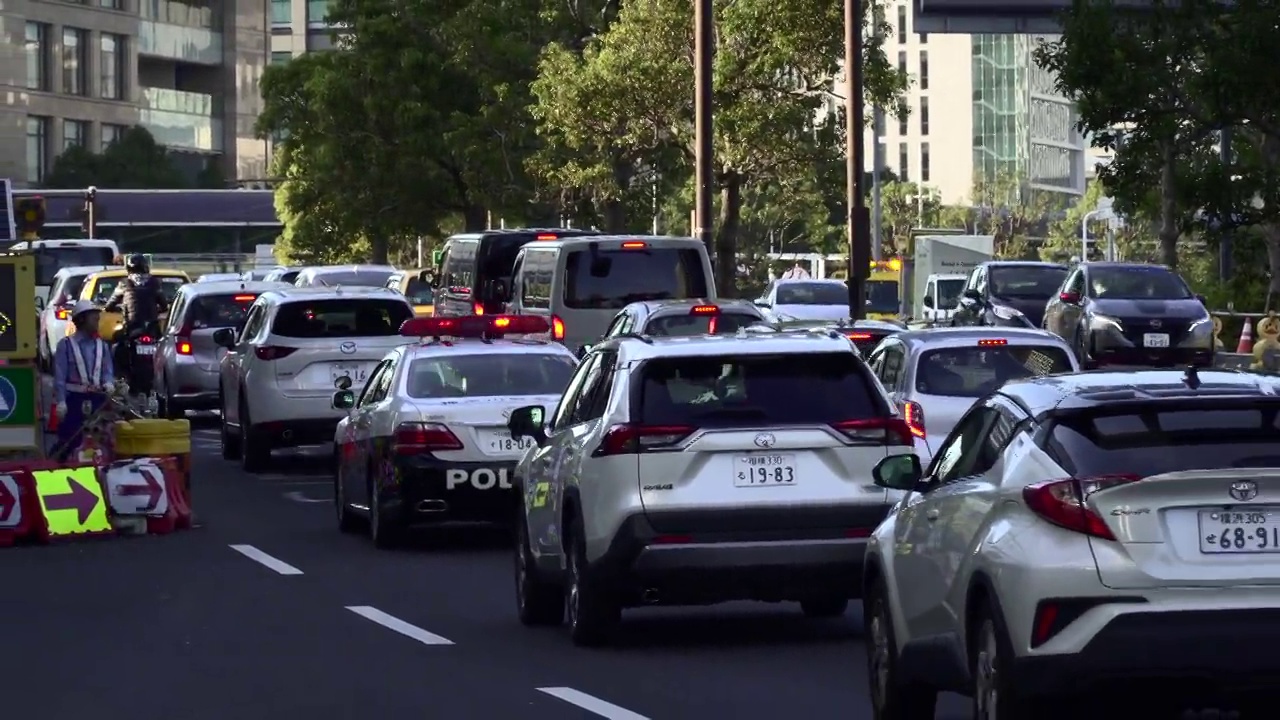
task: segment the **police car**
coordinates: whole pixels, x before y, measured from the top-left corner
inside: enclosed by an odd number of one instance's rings
[[[550,329],[544,317],[497,315],[417,318],[403,322],[400,335],[423,339],[390,351],[372,372],[362,390],[340,389],[333,397],[333,406],[348,412],[335,429],[335,503],[339,528],[346,533],[365,525],[377,547],[393,546],[411,526],[449,521],[476,522],[508,521],[514,518],[519,497],[512,484],[514,466],[534,440],[513,437],[506,426],[513,409],[530,404],[555,407],[578,363],[571,352],[559,343],[507,336],[547,333]]]

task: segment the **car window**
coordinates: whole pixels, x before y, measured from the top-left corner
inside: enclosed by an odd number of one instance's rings
[[[779,285],[777,289],[777,305],[846,305],[848,301],[848,287],[842,283],[826,282],[788,282]]]
[[[356,271],[316,273],[311,279],[310,284],[314,286],[350,286],[383,287],[394,271],[388,270],[365,269]]]
[[[91,299],[95,304],[102,305],[108,302],[118,286],[125,279],[124,275],[99,278],[94,288],[94,294]],[[189,282],[185,278],[169,276],[159,277],[161,285],[161,292],[166,302],[171,304],[177,296],[179,290]]]
[[[391,363],[389,360],[383,360],[375,369],[367,381],[357,400],[357,407],[362,407],[376,402],[380,399],[378,396],[379,389],[384,377],[388,376]]]
[[[603,337],[615,337],[623,333],[622,329],[629,319],[629,313],[625,312],[621,312],[612,320]]]
[[[667,425],[730,426],[737,424],[781,424],[826,423],[881,416],[887,412],[881,395],[872,388],[869,373],[860,368],[861,361],[850,352],[777,355],[708,356],[652,359],[643,365],[640,375],[641,391],[638,408],[633,410],[642,424]]]
[[[607,397],[608,391],[607,380],[611,379],[616,361],[616,352],[606,351],[598,354],[598,359],[593,365],[591,372],[587,375],[572,412],[569,423],[575,425],[600,417],[603,411],[604,403],[601,397],[602,392]]]
[[[578,367],[567,386],[558,406],[553,414],[551,426],[552,431],[560,430],[570,425],[570,419],[573,411],[578,402],[588,375],[596,368],[601,361],[601,353],[592,353]]]
[[[229,327],[238,328],[245,322],[248,312],[257,298],[257,294],[245,292],[210,295],[202,295],[184,300],[185,310],[182,314],[182,325],[192,330]]]
[[[891,345],[885,349],[880,365],[878,376],[885,389],[891,392],[897,388],[901,379],[905,359],[903,349],[897,345]]]
[[[434,294],[431,285],[423,281],[418,277],[411,277],[407,282],[405,291],[405,295],[413,305],[431,305],[434,300]]]
[[[1069,271],[1065,267],[1025,265],[1013,265],[1011,266],[993,266],[990,271],[990,294],[999,297],[1010,298],[1047,299],[1057,291]]]
[[[928,395],[977,398],[987,395],[1010,381],[1073,371],[1072,363],[1067,351],[1061,347],[1032,345],[942,348],[925,351],[920,355],[915,375],[916,391]]]
[[[636,249],[600,250],[594,254],[585,249],[571,251],[566,260],[564,302],[568,307],[578,309],[620,309],[634,301],[699,298],[709,294],[701,254],[693,248],[649,248]]]
[[[550,395],[563,393],[576,367],[572,358],[559,354],[490,354],[450,355],[445,357],[416,359],[407,367],[406,392],[410,398],[439,398]]]
[[[345,298],[287,302],[280,306],[272,326],[272,335],[296,338],[380,337],[396,335],[404,321],[413,317],[413,312],[403,301],[391,299],[359,298]]]
[[[983,446],[991,424],[995,419],[998,413],[992,408],[981,406],[970,411],[961,421],[939,450],[930,474],[935,486],[952,482],[986,470],[985,469],[974,470],[980,466],[984,450]]]
[[[643,334],[654,336],[691,336],[707,334],[732,334],[743,328],[759,323],[761,319],[755,315],[739,312],[727,312],[717,315],[700,315],[684,314],[676,315],[666,314],[650,319]]]
[[[94,247],[79,245],[71,245],[51,246],[43,245],[34,250],[35,264],[35,285],[49,286],[59,270],[66,267],[83,266],[103,266],[112,264],[115,252],[109,247]]]
[[[246,323],[238,338],[238,342],[242,343],[249,339],[255,338],[264,325],[267,314],[267,310],[265,305],[255,305],[250,311],[249,315],[246,319]]]

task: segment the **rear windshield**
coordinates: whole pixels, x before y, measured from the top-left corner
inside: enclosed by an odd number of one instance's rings
[[[110,266],[114,259],[114,252],[108,247],[70,246],[46,247],[39,248],[35,253],[35,284],[39,286],[51,286],[57,273],[61,268],[77,266]]]
[[[257,296],[251,293],[238,293],[240,294],[204,295],[192,299],[183,322],[193,329],[200,329],[233,327],[238,328],[242,326],[247,313]]]
[[[994,265],[990,267],[989,290],[991,295],[1008,298],[1048,298],[1056,293],[1068,273],[1067,268],[1051,266],[1017,265],[1010,266]]]
[[[896,313],[900,312],[898,292],[898,285],[897,281],[877,280],[871,280],[866,282],[867,311],[879,313]]]
[[[892,333],[885,331],[875,331],[853,330],[845,333],[853,342],[861,354],[865,357],[886,337]]]
[[[478,249],[477,285],[481,286],[486,281],[500,279],[509,281],[512,276],[517,255],[523,246],[535,240],[536,236],[532,234],[489,236],[482,239]]]
[[[599,250],[594,261],[589,250],[575,250],[567,258],[564,298],[567,307],[581,309],[620,309],[633,302],[646,300],[684,299],[705,297],[708,293],[702,258],[697,250],[690,248]]]
[[[1052,346],[1026,346],[948,348],[926,351],[921,355],[916,374],[916,389],[924,394],[975,398],[987,395],[1012,380],[1074,371],[1066,350]]]
[[[349,298],[339,300],[333,299],[293,302],[280,306],[270,333],[278,336],[300,338],[380,337],[398,335],[401,324],[413,316],[412,310],[402,302],[388,299],[372,299]]]
[[[417,278],[412,278],[407,282],[405,294],[411,303],[415,305],[431,305],[434,300],[434,296],[431,285]]]
[[[575,368],[575,362],[568,356],[545,354],[480,354],[416,360],[410,365],[407,380],[408,397],[419,399],[535,395],[557,395],[563,392]]]
[[[108,301],[119,285],[124,280],[124,276],[100,278],[95,285],[93,303],[103,305]],[[159,277],[161,285],[161,292],[167,303],[172,304],[178,292],[188,281],[182,277]]]
[[[645,328],[644,334],[654,336],[692,336],[712,333],[712,319],[715,321],[714,334],[732,334],[743,328],[759,323],[761,319],[755,315],[729,312],[714,317],[703,315],[664,315],[651,319]]]
[[[68,278],[65,283],[62,296],[58,298],[54,298],[54,302],[72,302],[79,297],[82,291],[88,275],[76,276]]]
[[[880,397],[873,393],[860,361],[851,353],[809,353],[785,355],[750,355],[670,358],[647,361],[643,367],[637,421],[649,425],[674,425],[723,426],[739,424],[782,424],[825,423],[878,416],[887,412]]]
[[[395,271],[389,270],[367,270],[347,272],[332,272],[315,274],[310,283],[315,286],[352,286],[385,287],[388,280]]]
[[[848,287],[842,283],[818,282],[790,282],[778,285],[776,295],[776,304],[783,305],[848,305]]]
[[[1142,477],[1172,472],[1229,468],[1280,467],[1280,446],[1275,439],[1280,436],[1280,401],[1259,400],[1249,408],[1219,405],[1215,410],[1213,402],[1205,402],[1200,409],[1142,413],[1069,415],[1055,423],[1048,445],[1060,460],[1075,466],[1066,468],[1077,475],[1132,474]]]

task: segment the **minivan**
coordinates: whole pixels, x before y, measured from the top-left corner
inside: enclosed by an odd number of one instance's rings
[[[440,257],[433,311],[436,316],[456,316],[500,313],[508,295],[515,261],[522,247],[535,242],[548,242],[568,237],[597,236],[602,233],[591,230],[556,228],[543,229],[525,228],[453,235],[445,241]]]
[[[522,248],[515,261],[508,306],[509,312],[544,316],[552,329],[551,338],[573,348],[595,342],[602,336],[617,313],[630,303],[644,300],[716,299],[716,290],[711,262],[704,244],[695,238],[658,236],[592,236],[568,238],[530,244]]]

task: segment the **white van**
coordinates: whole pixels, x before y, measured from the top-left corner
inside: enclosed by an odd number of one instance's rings
[[[114,241],[102,239],[51,239],[47,240],[24,241],[13,244],[9,249],[13,251],[32,251],[35,258],[35,268],[36,302],[41,310],[50,301],[49,295],[55,276],[61,268],[80,266],[106,266],[118,264],[120,253],[118,246]]]
[[[592,343],[601,337],[618,311],[633,302],[644,300],[716,299],[716,290],[712,266],[704,244],[694,238],[651,236],[583,236],[537,242],[523,246],[515,262],[507,307],[510,313],[545,316],[552,329],[551,338],[573,348]]]

